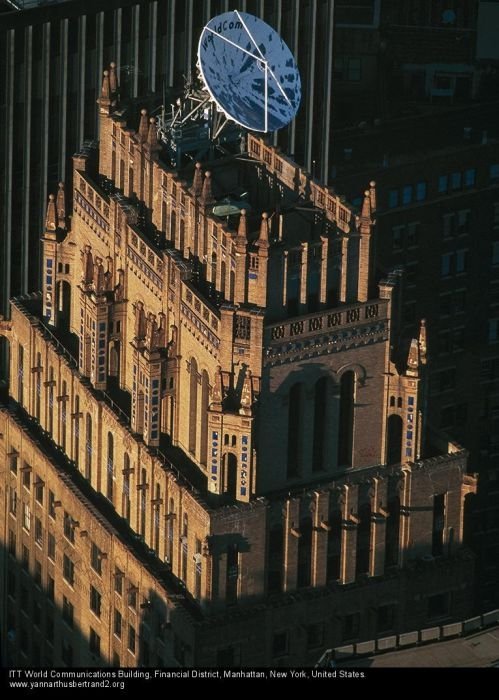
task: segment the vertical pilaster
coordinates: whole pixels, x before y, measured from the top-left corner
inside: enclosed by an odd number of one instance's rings
[[[322,492],[314,492],[315,509],[313,519],[312,544],[312,559],[311,584],[314,586],[322,586],[326,584],[327,565],[328,529],[329,491]]]
[[[299,527],[299,507],[300,503],[298,499],[286,501],[285,506],[284,531],[284,576],[283,589],[285,592],[295,590],[297,586],[298,545],[298,540],[300,536]]]
[[[341,555],[340,574],[340,580],[342,584],[350,583],[355,581],[356,567],[357,533],[357,526],[359,521],[357,516],[358,504],[358,485],[344,485],[343,499]]]

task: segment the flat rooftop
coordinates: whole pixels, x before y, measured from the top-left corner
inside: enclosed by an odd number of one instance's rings
[[[442,641],[409,649],[352,659],[338,664],[339,667],[372,668],[400,668],[433,667],[437,668],[492,667],[499,667],[499,625],[473,635],[446,641]]]

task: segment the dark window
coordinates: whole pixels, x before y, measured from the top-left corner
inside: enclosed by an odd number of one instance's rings
[[[9,554],[15,557],[16,555],[16,534],[14,531],[10,530],[9,531],[8,546],[8,550]]]
[[[55,588],[55,582],[53,578],[49,575],[47,577],[47,586],[46,593],[48,600],[53,602],[54,600]]]
[[[316,623],[307,625],[306,630],[307,645],[307,649],[311,649],[318,648],[322,646],[324,642],[324,625],[321,623]]]
[[[343,618],[343,629],[342,631],[343,641],[353,640],[358,638],[359,634],[360,626],[360,613],[355,613],[347,615]]]
[[[100,636],[90,627],[89,645],[90,651],[95,657],[100,657]]]
[[[65,554],[63,556],[63,577],[72,587],[74,583],[74,564],[72,560]]]
[[[288,419],[288,445],[287,468],[287,474],[288,478],[299,475],[301,468],[300,449],[301,451],[301,432],[302,422],[301,418],[302,408],[302,399],[303,389],[301,384],[294,384],[289,392]]]
[[[41,564],[42,563],[37,560],[35,560],[34,567],[33,577],[35,585],[41,586],[42,578],[42,568]]]
[[[48,533],[48,548],[47,555],[50,560],[55,561],[56,551],[56,542],[55,537],[52,533]]]
[[[102,601],[101,595],[97,589],[90,585],[90,608],[97,617],[101,617],[101,599]]]
[[[284,656],[288,654],[288,647],[289,641],[288,636],[288,632],[285,631],[274,634],[273,638],[272,651],[272,655],[274,658]]]
[[[348,371],[342,375],[340,383],[340,401],[339,424],[338,453],[338,466],[351,466],[352,462],[354,414],[355,378],[354,372]]]
[[[434,495],[433,502],[433,517],[432,540],[432,552],[433,556],[441,556],[443,553],[443,542],[445,526],[445,505],[446,495],[444,494]]]
[[[377,615],[377,633],[384,633],[390,631],[394,628],[395,614],[395,606],[390,604],[388,605],[384,605],[378,608]]]
[[[75,525],[73,520],[69,513],[65,511],[64,514],[64,535],[70,542],[74,544],[75,538]]]
[[[74,607],[72,603],[63,595],[63,599],[62,616],[64,621],[72,628],[74,621]]]
[[[35,537],[35,541],[38,545],[42,546],[43,544],[43,533],[41,520],[37,517],[35,517],[35,531],[34,533]]]
[[[131,653],[135,654],[136,642],[136,633],[135,628],[131,625],[129,623],[128,630],[128,648]]]
[[[29,553],[29,549],[24,545],[23,544],[22,551],[22,567],[24,570],[29,571],[29,562],[30,558]]]
[[[67,640],[63,639],[61,645],[61,657],[66,667],[72,667],[73,663],[73,649],[71,644]]]
[[[44,482],[40,480],[39,480],[35,482],[35,497],[36,501],[40,504],[43,505],[44,495]]]
[[[428,618],[431,619],[436,618],[445,617],[449,615],[450,607],[450,597],[448,593],[442,593],[428,597]]]
[[[124,574],[121,570],[116,567],[115,569],[114,578],[114,589],[117,594],[121,596],[123,591],[123,584]]]
[[[119,638],[121,638],[122,628],[122,618],[121,613],[117,610],[115,608],[114,613],[114,634]]]
[[[102,552],[95,543],[92,543],[91,548],[91,566],[94,571],[100,575],[101,575],[102,571]]]
[[[22,482],[23,486],[29,490],[30,490],[31,482],[31,467],[29,467],[25,462],[25,464],[22,470]]]
[[[50,489],[49,492],[49,498],[48,509],[48,513],[51,518],[55,519],[56,515],[55,502],[55,498],[54,494]]]

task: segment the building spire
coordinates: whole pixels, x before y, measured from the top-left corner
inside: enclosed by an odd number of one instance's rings
[[[149,126],[148,130],[147,143],[151,152],[155,152],[155,151],[159,150],[158,138],[157,137],[156,121],[154,117],[149,117]]]
[[[426,320],[421,318],[420,326],[418,342],[419,347],[420,361],[421,365],[426,365],[427,359],[427,345],[426,324]]]
[[[196,197],[200,197],[202,193],[203,187],[203,175],[201,167],[202,167],[200,162],[196,162],[195,167],[193,178],[193,181],[191,189],[191,193]]]
[[[412,376],[417,377],[419,373],[419,348],[417,339],[412,339],[411,344],[409,350],[407,362],[407,368],[406,372],[408,376]]]
[[[116,63],[111,61],[109,71],[109,80],[110,92],[114,97],[117,93],[119,88],[116,67]]]
[[[240,415],[251,415],[252,409],[251,409],[253,402],[253,394],[251,372],[249,368],[245,371],[245,376],[242,389],[241,400],[241,407],[239,411]]]
[[[376,185],[376,181],[370,181],[369,186],[371,209],[372,214],[375,214],[377,207]]]
[[[201,198],[204,205],[206,206],[210,204],[214,201],[212,190],[211,172],[207,171],[203,182],[202,193]]]
[[[45,226],[47,232],[52,232],[56,231],[57,227],[57,215],[54,195],[50,193],[47,208]]]
[[[142,108],[140,122],[138,132],[140,142],[144,143],[147,141],[149,128],[148,125],[147,110]]]
[[[99,105],[101,113],[109,115],[110,111],[111,103],[111,93],[109,75],[109,71],[104,69],[100,96],[97,101]]]
[[[364,198],[363,200],[360,218],[360,232],[366,234],[371,233],[372,219],[371,198],[369,189],[364,192]]]
[[[257,246],[261,248],[269,248],[269,238],[268,219],[268,215],[266,212],[262,212],[262,218],[260,228],[259,237],[256,243]]]
[[[237,234],[236,240],[236,244],[242,246],[246,246],[247,242],[247,223],[246,210],[242,209],[240,212],[240,216]]]
[[[56,203],[58,223],[58,227],[64,230],[68,229],[67,228],[66,221],[66,209],[65,196],[64,183],[59,181],[59,187],[57,195]]]

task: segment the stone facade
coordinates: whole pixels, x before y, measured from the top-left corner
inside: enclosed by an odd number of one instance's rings
[[[469,612],[473,563],[462,548],[465,495],[475,489],[474,477],[466,476],[466,453],[451,444],[439,450],[423,426],[426,326],[406,349],[397,347],[396,273],[376,286],[371,269],[376,206],[376,184],[369,183],[359,212],[261,140],[248,134],[246,157],[230,156],[175,172],[164,164],[154,122],[141,110],[137,132],[119,101],[115,66],[105,73],[99,105],[101,139],[98,154],[90,149],[75,156],[71,216],[67,217],[64,187],[49,202],[43,239],[43,295],[13,300],[11,320],[0,327],[11,348],[10,407],[2,412],[2,458],[19,462],[18,474],[7,468],[4,487],[32,510],[40,507],[41,544],[18,512],[4,510],[3,542],[17,534],[7,561],[30,552],[23,576],[34,571],[37,547],[44,547],[43,534],[64,532],[52,574],[42,567],[40,580],[53,576],[58,606],[71,596],[83,637],[73,663],[88,663],[87,638],[95,658],[107,662],[155,664],[157,656],[166,663],[248,665],[312,663],[320,648],[390,630],[414,629],[428,616],[462,617]],[[169,633],[162,636],[146,618],[140,627],[130,609],[122,620],[137,633],[142,656],[133,655],[113,639],[112,579],[116,566],[133,585],[151,619],[168,617]],[[216,217],[213,206],[244,190],[249,204],[236,219]],[[102,568],[109,580],[95,579],[85,548],[91,543],[108,555]],[[78,599],[65,573],[72,548],[71,527],[80,545],[74,559],[75,579],[85,594]],[[47,485],[41,504],[23,482],[25,472]],[[28,653],[11,638],[17,664]]]

